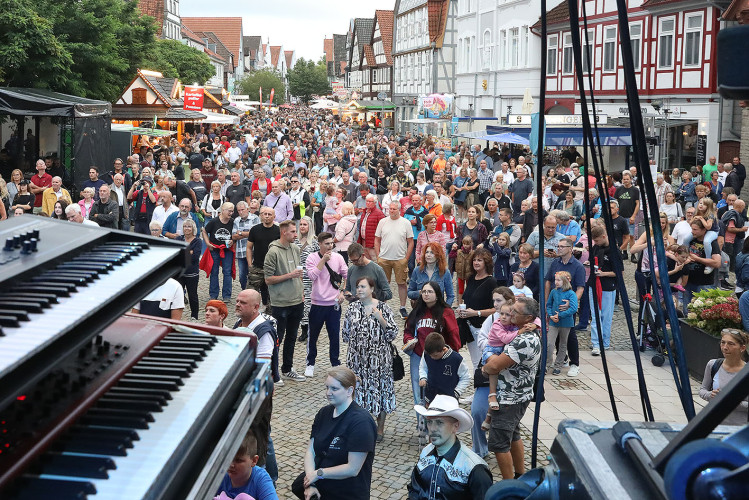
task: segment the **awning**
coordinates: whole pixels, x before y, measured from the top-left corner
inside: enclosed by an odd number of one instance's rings
[[[361,110],[370,110],[375,111],[384,109],[389,110],[394,110],[396,107],[396,105],[390,101],[384,100],[351,100],[347,106],[349,109],[354,107]]]
[[[245,111],[236,106],[229,104],[224,104],[223,103],[222,108],[228,112],[238,116],[242,115],[246,112]]]
[[[55,92],[43,89],[11,87],[0,88],[0,114],[9,114],[19,116],[58,116],[77,117],[111,115],[112,107],[109,102],[89,99]]]
[[[134,135],[140,135],[154,137],[165,137],[173,135],[177,133],[176,131],[158,129],[154,129],[142,127],[136,127],[125,124],[117,124],[115,123],[111,125],[111,131],[118,131],[129,132]]]
[[[201,121],[202,123],[219,124],[239,124],[240,120],[238,116],[223,114],[219,114],[203,110],[201,113],[206,117]]]
[[[444,123],[448,123],[451,121],[448,119],[424,118],[419,119],[415,119],[399,120],[399,122],[404,123],[423,124]],[[486,134],[486,131],[481,131],[480,130],[481,134]]]
[[[547,127],[546,131],[545,146],[557,147],[566,146],[582,146],[584,142],[583,139],[583,129],[580,127]],[[598,135],[601,141],[600,146],[631,146],[632,142],[630,129],[622,127],[598,127]],[[490,126],[485,131],[486,135],[496,135],[511,132],[529,140],[531,133],[531,127],[498,127]]]

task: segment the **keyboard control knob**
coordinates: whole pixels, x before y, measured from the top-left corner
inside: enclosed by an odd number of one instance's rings
[[[32,245],[30,241],[26,240],[27,241],[23,241],[22,246],[21,253],[24,254],[31,254],[32,252]]]
[[[39,231],[40,230],[36,229],[32,231],[31,230],[32,237],[38,240],[40,239],[39,236]]]
[[[36,238],[31,238],[29,241],[31,245],[31,251],[33,252],[37,252],[38,250],[37,246],[39,240]]]
[[[13,247],[16,248],[20,248],[21,242],[21,236],[19,235],[15,235],[13,238]]]
[[[15,245],[13,237],[9,237],[8,239],[7,237],[3,250],[6,251],[12,251]]]

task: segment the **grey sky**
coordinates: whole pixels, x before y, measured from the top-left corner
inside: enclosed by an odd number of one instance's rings
[[[282,45],[284,50],[296,50],[296,57],[317,60],[323,55],[323,39],[335,33],[345,35],[352,17],[374,17],[375,10],[380,9],[393,10],[396,0],[323,0],[318,2],[306,0],[283,0],[266,2],[231,0],[225,0],[219,4],[197,0],[181,0],[180,5],[180,15],[189,17],[243,16],[243,31],[245,36],[261,35],[265,44],[270,38],[270,45]]]

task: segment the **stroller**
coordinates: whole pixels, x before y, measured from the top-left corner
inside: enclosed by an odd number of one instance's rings
[[[668,353],[666,344],[659,326],[659,319],[653,305],[653,296],[651,292],[652,286],[650,272],[642,272],[638,270],[635,274],[635,279],[638,287],[639,303],[638,328],[639,349],[642,352],[649,348],[656,351],[651,360],[654,366],[662,366],[665,361],[665,356]]]

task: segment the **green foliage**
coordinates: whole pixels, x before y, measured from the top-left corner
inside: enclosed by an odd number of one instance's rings
[[[162,72],[164,76],[177,78],[184,84],[198,83],[202,85],[215,74],[215,69],[207,54],[175,40],[160,39],[156,41],[154,49],[144,58],[141,68]]]
[[[291,94],[299,98],[302,102],[307,103],[316,95],[328,95],[331,91],[327,76],[327,71],[325,63],[322,58],[317,64],[311,60],[307,60],[300,58],[292,69],[289,70],[287,75],[289,83],[289,89]]]
[[[0,77],[0,84],[43,88],[84,97],[111,101],[117,98],[139,67],[144,55],[152,52],[155,41],[156,26],[152,18],[141,15],[136,2],[116,0],[0,0],[0,56],[4,56],[4,70]]]
[[[286,87],[280,75],[277,71],[268,69],[261,69],[263,70],[253,71],[247,74],[236,83],[236,93],[249,95],[251,100],[259,99],[259,89],[262,88],[263,92],[263,101],[270,97],[271,89],[275,89],[273,104],[279,105],[285,103],[285,91]]]

